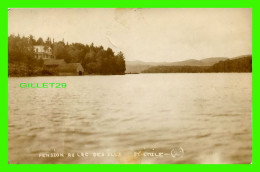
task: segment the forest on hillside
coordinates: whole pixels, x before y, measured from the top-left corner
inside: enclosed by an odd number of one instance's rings
[[[228,59],[223,61],[221,61],[211,66],[157,66],[151,67],[143,71],[142,73],[211,73],[226,72],[224,73],[233,72],[238,72],[236,73],[245,72],[252,72],[252,55],[247,55],[247,56],[239,58],[232,59]]]
[[[42,45],[46,47],[51,47],[53,51],[53,56],[57,59],[64,59],[68,63],[81,63],[84,69],[86,74],[100,74],[104,75],[109,74],[125,74],[125,64],[124,53],[120,52],[116,54],[111,48],[104,49],[102,46],[94,46],[93,42],[89,45],[87,44],[77,43],[73,43],[69,44],[68,42],[62,41],[55,42],[55,40],[48,37],[45,41],[41,38],[36,39],[31,35],[27,37],[22,37],[18,34],[19,35],[12,35],[8,36],[8,65],[11,66],[9,71],[9,75],[22,75],[24,76],[39,75],[43,74],[41,70],[43,64],[43,60],[34,58],[34,50],[33,46],[38,45]],[[19,74],[20,70],[16,69],[20,67],[25,69],[22,74]],[[14,68],[17,70],[12,70]]]

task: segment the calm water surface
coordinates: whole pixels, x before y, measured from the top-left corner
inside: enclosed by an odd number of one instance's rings
[[[251,129],[252,103],[252,73],[246,74],[145,74],[118,76],[89,76],[67,77],[31,77],[9,78],[8,103],[8,139],[9,163],[120,163],[120,157],[92,157],[93,153],[121,153],[122,157],[127,153],[136,151],[160,153],[165,153],[164,157],[153,157],[145,156],[141,158],[140,163],[250,163],[252,154],[252,133]],[[52,82],[67,83],[67,88],[20,88],[18,84],[23,83],[47,83]],[[64,153],[65,157],[47,158],[38,157],[43,154]],[[183,149],[182,156],[173,157],[171,152],[175,147]],[[85,157],[66,157],[68,153],[90,153]]]

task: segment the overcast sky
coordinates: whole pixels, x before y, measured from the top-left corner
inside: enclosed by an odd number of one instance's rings
[[[59,41],[63,39],[68,43],[79,42],[85,44],[93,43],[98,46],[102,45],[105,48],[110,47],[116,52],[122,51],[125,55],[126,60],[130,61],[135,60],[154,62],[163,61],[177,61],[189,59],[200,59],[210,57],[232,57],[252,53],[252,9],[223,9],[184,9],[169,8],[165,9],[13,9],[8,11],[9,29],[9,34],[19,34],[24,37],[32,34],[35,38],[42,37],[45,41],[48,36],[55,39],[55,41]]]

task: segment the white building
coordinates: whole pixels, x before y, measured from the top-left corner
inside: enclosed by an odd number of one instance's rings
[[[49,59],[53,58],[52,51],[51,47],[47,46],[39,45],[35,46],[34,45],[35,58],[40,59]]]

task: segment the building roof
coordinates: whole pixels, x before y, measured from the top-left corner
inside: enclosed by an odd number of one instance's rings
[[[48,59],[44,60],[44,65],[49,66],[54,65],[58,65],[65,64],[67,63],[63,60],[65,59]]]
[[[77,72],[77,69],[81,70],[79,71],[84,71],[84,70],[81,64],[79,63],[65,63],[67,64],[62,64],[58,66],[59,73],[60,72]]]

